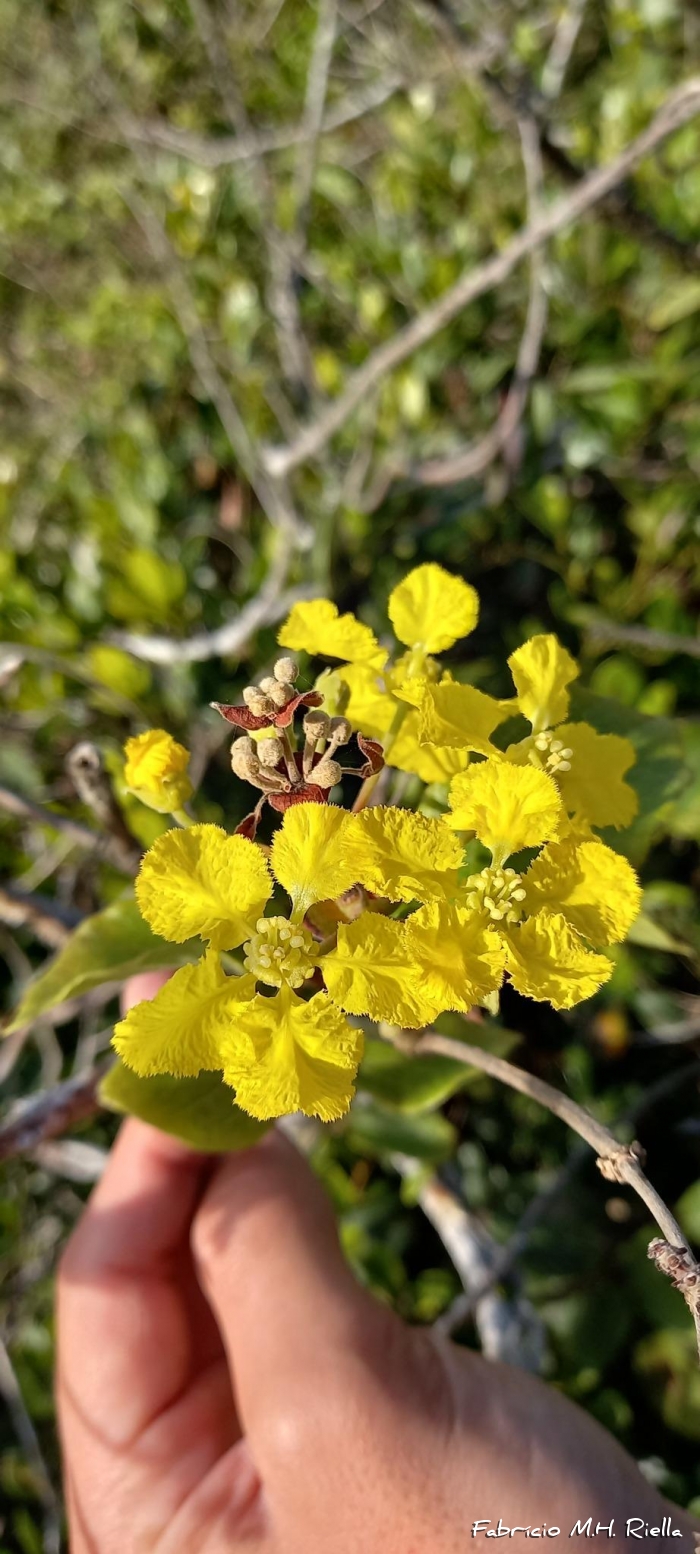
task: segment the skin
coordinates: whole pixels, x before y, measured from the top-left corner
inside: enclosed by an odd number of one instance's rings
[[[194,1153],[145,1125],[129,1119],[62,1261],[58,1289],[58,1399],[72,1554],[401,1554],[464,1554],[475,1519],[560,1527],[565,1539],[578,1518],[610,1523],[624,1547],[640,1547],[625,1537],[626,1517],[640,1517],[655,1527],[670,1513],[683,1538],[653,1539],[650,1546],[692,1554],[692,1523],[650,1489],[621,1448],[582,1411],[529,1375],[490,1362],[402,1322],[355,1283],[340,1253],[331,1210],[307,1165],[281,1136],[272,1133],[253,1149],[221,1161]],[[128,1003],[152,995],[160,982],[153,975],[132,979]],[[542,1547],[519,1533],[506,1546]],[[586,1539],[586,1548],[611,1545],[603,1535]]]

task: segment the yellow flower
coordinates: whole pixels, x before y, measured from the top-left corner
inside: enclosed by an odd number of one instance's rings
[[[193,790],[188,774],[189,752],[164,730],[151,730],[131,738],[126,742],[124,776],[126,785],[142,802],[160,813],[171,813],[182,808],[191,797]]]
[[[628,825],[637,813],[638,801],[635,791],[623,778],[636,759],[633,745],[626,739],[614,734],[600,734],[585,722],[563,723],[569,711],[569,686],[579,673],[576,662],[553,634],[541,634],[528,640],[508,658],[517,694],[512,701],[498,701],[467,685],[444,683],[422,687],[419,732],[420,743],[429,746],[433,758],[459,749],[477,752],[498,760],[500,753],[492,744],[493,731],[510,715],[520,712],[531,724],[533,733],[505,750],[505,760],[517,764],[529,764],[554,778],[566,811],[578,828]]]
[[[352,817],[334,806],[299,804],[286,812],[267,859],[260,845],[207,824],[161,835],[144,859],[136,885],[139,908],[153,930],[178,943],[199,934],[209,945],[198,965],[182,967],[152,1001],[136,1005],[115,1029],[114,1044],[122,1059],[140,1074],[196,1075],[201,1069],[220,1069],[242,1108],[262,1119],[297,1110],[329,1120],[344,1114],[350,1103],[364,1039],[345,1014],[372,1013],[400,1024],[425,1025],[446,1008],[467,1009],[496,989],[503,975],[504,953],[493,930],[450,902],[458,890],[462,847],[442,822],[397,809],[371,810]],[[316,943],[304,919],[313,903],[339,896],[357,882],[390,901],[425,903],[405,921],[389,921],[369,910],[351,926],[339,928],[337,945]],[[227,977],[220,964],[219,951],[244,947],[244,975]],[[290,897],[290,914],[264,915],[276,881]],[[312,981],[318,989],[321,974],[327,987],[304,999],[299,991]]]
[[[330,601],[323,599],[295,605],[277,637],[282,646],[343,660],[342,668],[320,677],[319,686],[330,678],[336,695],[339,679],[346,693],[337,708],[365,733],[384,742],[388,764],[419,776],[424,782],[445,781],[468,764],[467,748],[433,750],[419,736],[419,708],[425,686],[441,677],[440,667],[431,655],[444,651],[474,629],[478,616],[478,597],[471,585],[432,562],[413,569],[391,593],[387,609],[398,640],[409,650],[390,666],[387,651],[380,646],[370,629],[349,614],[341,616]]]
[[[641,891],[635,874],[627,860],[596,840],[558,839],[568,821],[553,777],[531,766],[514,766],[499,760],[486,760],[458,776],[451,785],[449,825],[458,831],[472,831],[491,853],[491,864],[465,881],[463,901],[481,922],[497,925],[504,947],[507,971],[516,990],[534,999],[550,1001],[556,1008],[568,1008],[593,994],[611,976],[612,964],[606,956],[593,952],[589,944],[610,945],[623,939],[639,910]],[[506,865],[508,858],[524,849],[542,846],[542,850],[524,873]]]

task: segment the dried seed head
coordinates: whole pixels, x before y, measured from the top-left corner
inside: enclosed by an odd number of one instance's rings
[[[340,716],[336,716],[331,719],[330,724],[330,735],[334,748],[347,744],[350,740],[353,732],[351,723],[347,718]]]
[[[231,748],[231,766],[235,775],[243,779],[258,785],[260,766],[255,743],[249,736],[243,736],[235,740]]]
[[[303,721],[303,729],[307,739],[317,742],[323,738],[327,738],[330,725],[330,720],[324,711],[311,709],[305,715]]]
[[[274,768],[282,760],[284,752],[281,740],[274,737],[270,737],[257,741],[257,753],[260,763],[265,767]]]
[[[299,673],[299,666],[291,657],[282,657],[276,661],[273,671],[274,677],[278,682],[291,685],[296,681]]]
[[[277,687],[277,682],[273,676],[266,676],[261,679],[259,683],[259,689],[263,692],[268,695]]]
[[[313,783],[323,789],[330,789],[340,781],[342,776],[342,768],[338,762],[324,756],[312,770],[310,775]]]

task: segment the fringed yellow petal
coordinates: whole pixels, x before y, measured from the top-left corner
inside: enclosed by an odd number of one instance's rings
[[[519,709],[532,725],[535,733],[551,727],[567,716],[569,697],[566,687],[580,673],[576,662],[553,634],[541,634],[533,637],[513,653],[508,660],[517,692]]]
[[[532,767],[518,767],[504,761],[486,761],[472,766],[453,780],[450,790],[451,814],[445,817],[452,829],[474,832],[500,862],[524,848],[540,845],[556,836],[563,812],[556,786],[551,777]]]
[[[415,948],[407,932],[409,924],[386,919],[374,914],[365,914],[351,924],[339,927],[337,948],[322,958],[321,968],[331,999],[350,1014],[368,1016],[411,1028],[420,1028],[436,1017],[438,1006],[432,996],[421,966],[415,959]]]
[[[458,870],[462,861],[463,848],[443,822],[403,808],[377,806],[348,818],[347,845],[355,857],[355,879],[374,893],[396,901],[426,901],[453,897],[459,888]]]
[[[221,969],[218,952],[210,949],[198,963],[179,969],[153,998],[136,1004],[115,1027],[112,1044],[124,1062],[142,1077],[166,1073],[179,1077],[194,1077],[202,1070],[216,1070],[222,1067],[220,1043],[222,1033],[237,1019],[240,1006],[255,996],[255,982],[253,977],[227,977]]]
[[[154,931],[167,939],[180,943],[196,935],[208,940],[216,949],[233,949],[246,939],[272,892],[272,882],[263,852],[256,844],[240,836],[229,836],[216,825],[200,824],[185,830],[170,830],[159,837],[144,857],[136,883],[136,896],[141,913]]]
[[[388,765],[403,771],[414,774],[424,782],[448,784],[454,775],[466,769],[469,763],[469,754],[467,750],[419,743],[420,717],[418,711],[410,710],[405,717],[387,755]]]
[[[595,944],[612,944],[623,940],[640,909],[641,891],[635,871],[626,859],[596,840],[577,845],[568,840],[552,843],[536,858],[523,878],[522,884],[526,892],[525,911],[533,915],[543,910],[562,914],[576,931]]]
[[[474,1005],[482,1004],[501,984],[505,967],[505,950],[499,934],[478,915],[464,909],[433,902],[422,908],[407,920],[409,942],[417,964],[421,967],[428,995],[435,1002],[437,1011],[452,1009],[466,1011]]]
[[[480,1003],[499,986],[503,974],[504,952],[498,937],[471,913],[434,902],[403,923],[368,914],[339,930],[337,948],[324,957],[321,963],[326,984],[333,1000],[350,1013],[413,1028],[421,1028],[447,1009],[467,1011],[476,1003]]]
[[[321,598],[316,600],[299,602],[294,606],[279,632],[278,641],[281,646],[297,650],[303,650],[312,655],[337,658],[351,662],[367,662],[381,668],[388,655],[379,644],[370,628],[359,621],[350,613],[340,615],[336,605],[328,599]]]
[[[623,827],[629,825],[638,812],[637,793],[623,777],[636,760],[636,752],[630,741],[616,734],[601,734],[586,723],[569,723],[556,728],[556,739],[571,750],[570,770],[555,774],[566,809],[594,826]]]
[[[336,897],[356,882],[356,862],[346,845],[352,817],[336,806],[313,803],[296,804],[287,810],[272,843],[271,862],[276,877],[291,897],[294,917],[300,919],[311,903]]]
[[[507,955],[507,968],[514,986],[521,994],[539,1001],[549,1001],[556,1009],[567,1009],[592,996],[612,976],[613,964],[606,956],[589,951],[562,915],[542,913],[520,925],[504,931]]]
[[[128,739],[125,745],[124,781],[127,787],[144,803],[157,812],[167,814],[182,808],[192,796],[193,788],[187,772],[190,757],[189,751],[164,730],[154,729]]]
[[[504,720],[500,703],[474,687],[444,680],[440,685],[427,686],[421,708],[420,735],[421,743],[454,749],[462,749],[492,756],[498,755],[490,741],[494,729]]]
[[[239,1016],[222,1041],[224,1080],[235,1089],[237,1104],[252,1116],[265,1120],[299,1111],[329,1123],[347,1113],[354,1093],[354,1079],[363,1049],[363,1033],[353,1028],[324,992],[317,994],[306,1003],[287,987],[272,999],[259,996],[241,1008]]]
[[[473,587],[435,563],[428,563],[412,570],[389,595],[388,612],[397,638],[410,647],[419,647],[430,654],[444,651],[473,630],[478,618],[479,604],[478,596]]]

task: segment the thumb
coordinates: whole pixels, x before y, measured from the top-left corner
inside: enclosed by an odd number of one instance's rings
[[[256,1147],[225,1160],[204,1195],[193,1225],[193,1248],[201,1282],[213,1308],[229,1358],[240,1419],[262,1469],[271,1433],[268,1426],[295,1417],[297,1404],[308,1413],[309,1397],[338,1390],[345,1366],[372,1342],[372,1334],[383,1327],[382,1311],[353,1278],[342,1257],[330,1205],[305,1160],[281,1134],[271,1131]]]

